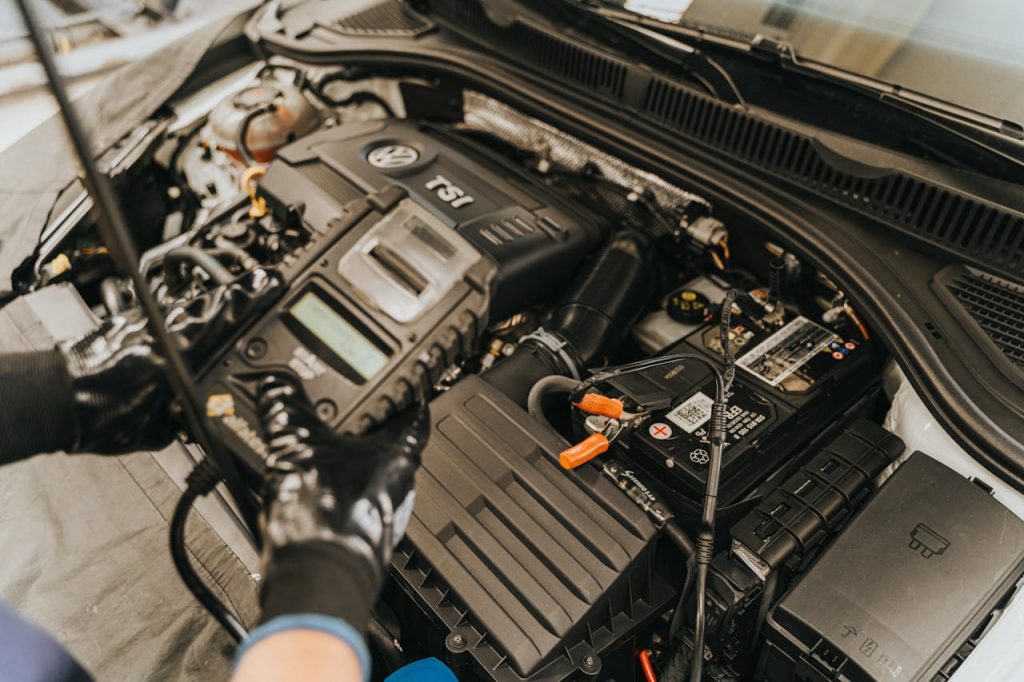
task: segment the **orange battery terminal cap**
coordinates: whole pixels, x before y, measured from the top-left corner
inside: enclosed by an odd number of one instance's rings
[[[570,470],[582,465],[597,456],[609,450],[609,440],[601,433],[595,433],[579,443],[561,452],[559,456],[559,462],[562,468]]]
[[[624,409],[623,402],[617,399],[611,398],[594,393],[586,393],[577,405],[580,410],[588,413],[603,416],[614,419],[621,419]]]

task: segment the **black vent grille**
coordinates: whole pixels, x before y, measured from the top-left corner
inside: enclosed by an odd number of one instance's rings
[[[684,89],[666,80],[655,77],[650,80],[641,110],[652,117],[704,142],[839,202],[960,255],[983,261],[1003,271],[1016,272],[1024,270],[1024,216],[1006,211],[996,206],[899,173],[870,178],[858,177],[836,170],[826,163],[811,140]]]
[[[555,72],[598,93],[609,95],[620,100],[624,91],[627,69],[625,65],[614,61],[586,48],[540,30],[526,24],[517,24],[514,30],[515,41],[528,48],[536,65],[542,69]]]
[[[598,51],[521,20],[505,30],[489,21],[479,0],[436,0],[434,4],[435,11],[469,33],[474,39],[492,46],[500,44],[510,51],[519,55],[539,70],[561,76],[596,93],[619,99],[623,97],[629,69],[624,63],[603,55]]]
[[[385,0],[354,14],[338,19],[331,28],[341,33],[349,35],[405,37],[417,35],[433,27],[428,20],[414,12],[398,0]]]
[[[958,268],[951,272],[943,273],[945,288],[1008,360],[1024,371],[1024,286],[984,272],[966,268]]]
[[[364,193],[357,187],[320,161],[316,160],[295,166],[296,170],[310,182],[340,204],[344,204],[355,199],[363,197]]]

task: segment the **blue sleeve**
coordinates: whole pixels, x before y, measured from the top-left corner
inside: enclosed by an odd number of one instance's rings
[[[405,666],[387,677],[384,682],[459,682],[451,670],[439,660],[435,658],[426,658]]]
[[[4,682],[91,682],[92,678],[64,647],[44,630],[24,619],[6,604],[0,601],[0,670]]]

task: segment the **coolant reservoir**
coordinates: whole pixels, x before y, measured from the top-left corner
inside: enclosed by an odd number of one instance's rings
[[[269,162],[279,148],[303,135],[312,132],[320,123],[319,112],[296,85],[268,79],[249,86],[219,103],[210,114],[209,123],[213,140],[217,147],[239,161],[248,164],[252,161],[263,163]],[[244,127],[246,145],[251,161],[239,148],[239,141]]]

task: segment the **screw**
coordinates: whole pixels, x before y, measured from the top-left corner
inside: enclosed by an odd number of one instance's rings
[[[254,360],[262,358],[266,353],[268,349],[267,342],[260,338],[255,338],[248,343],[245,349],[245,355],[250,359]]]
[[[325,422],[329,422],[333,420],[337,417],[338,411],[337,405],[332,400],[325,399],[316,403],[315,410],[318,417]]]
[[[465,641],[464,636],[460,634],[455,634],[452,638],[452,644],[458,647],[464,646]]]
[[[594,655],[585,655],[581,661],[581,668],[584,672],[595,673],[599,668],[599,660]]]

